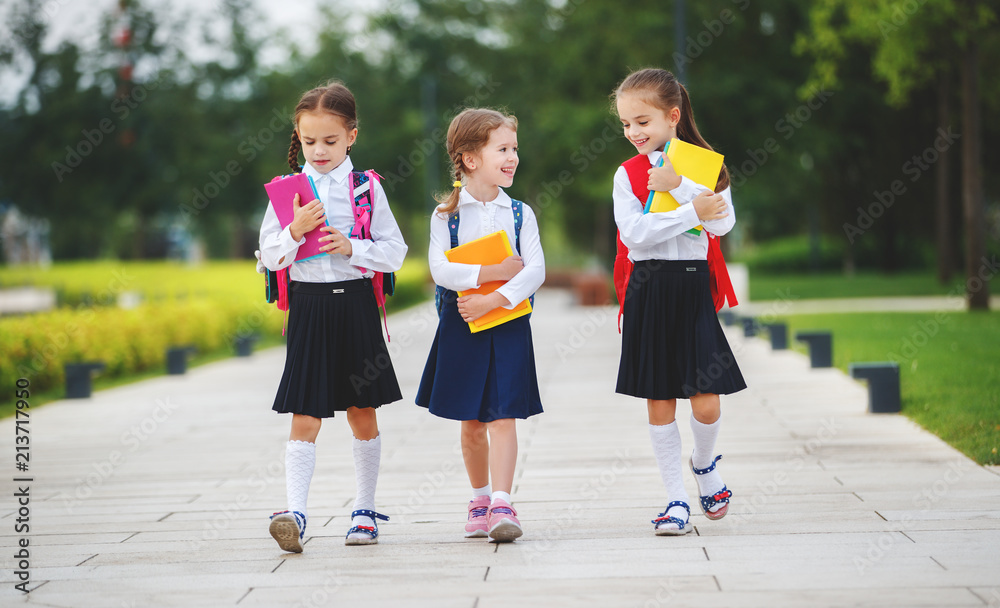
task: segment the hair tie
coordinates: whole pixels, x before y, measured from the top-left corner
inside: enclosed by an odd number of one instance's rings
[[[461,188],[462,186],[462,182],[457,180],[453,183],[453,187],[456,188]]]

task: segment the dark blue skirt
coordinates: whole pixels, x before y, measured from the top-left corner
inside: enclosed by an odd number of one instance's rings
[[[280,413],[302,414],[320,418],[333,417],[336,411],[345,411],[349,407],[375,407],[402,399],[400,390],[382,332],[382,326],[370,278],[331,283],[292,282],[290,286],[287,349],[284,370],[272,409]]]
[[[523,419],[542,412],[537,380],[529,315],[474,334],[459,314],[455,292],[447,291],[443,300],[443,308],[435,338],[425,367],[416,398],[416,404],[428,408],[433,415],[454,420],[477,420],[481,422],[513,418]]]
[[[690,397],[697,394],[731,394],[746,388],[746,384],[720,324],[711,295],[707,262],[703,260],[668,261],[662,260],[636,261],[627,289],[623,313],[622,350],[616,392],[646,399],[665,400]]]

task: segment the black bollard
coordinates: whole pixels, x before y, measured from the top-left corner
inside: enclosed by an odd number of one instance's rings
[[[92,380],[93,374],[104,370],[106,365],[102,362],[83,362],[81,363],[64,364],[66,388],[66,399],[73,399],[90,398],[92,391]]]
[[[832,333],[824,331],[816,331],[812,332],[798,332],[795,340],[807,343],[809,347],[811,368],[826,368],[832,366]]]
[[[868,412],[873,413],[897,413],[901,411],[900,383],[898,362],[866,362],[864,363],[853,363],[849,365],[849,371],[852,378],[867,380],[869,393]]]

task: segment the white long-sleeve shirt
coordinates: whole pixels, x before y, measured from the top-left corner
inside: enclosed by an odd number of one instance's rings
[[[502,229],[506,232],[512,251],[517,252],[511,199],[501,188],[495,200],[486,202],[477,201],[464,187],[461,192],[458,209],[460,217],[458,232],[458,241],[460,245]],[[545,280],[545,266],[536,217],[530,207],[525,203],[522,207],[524,215],[520,233],[520,253],[524,266],[522,270],[497,290],[511,303],[504,308],[511,309],[536,291]],[[451,248],[450,233],[447,219],[436,212],[432,214],[430,225],[429,265],[431,274],[436,284],[454,291],[461,291],[478,288],[481,265],[448,262],[444,252]]]
[[[290,280],[305,282],[336,282],[374,276],[374,271],[393,272],[400,269],[407,251],[407,247],[389,206],[383,189],[377,181],[372,180],[371,240],[349,238],[353,254],[349,257],[342,254],[324,255],[293,263],[298,247],[305,243],[305,236],[297,242],[292,238],[288,227],[282,228],[271,205],[266,210],[260,232],[261,261],[269,270],[277,270],[290,266]],[[325,174],[319,173],[307,162],[303,171],[313,179],[329,224],[348,236],[355,223],[348,179],[354,166],[348,156],[339,166]],[[304,205],[311,201],[300,201]]]
[[[656,259],[661,260],[707,260],[708,238],[706,231],[718,236],[724,235],[731,230],[735,223],[735,214],[729,187],[720,193],[727,204],[728,216],[718,220],[700,221],[691,202],[703,190],[714,191],[714,187],[699,184],[686,177],[681,176],[681,184],[669,192],[681,206],[673,211],[643,214],[645,201],[640,201],[634,194],[625,168],[620,166],[614,176],[613,196],[615,220],[623,243],[629,248],[629,260],[635,261]],[[654,168],[662,156],[662,151],[655,151],[647,155]],[[706,229],[697,237],[684,232],[699,225]]]

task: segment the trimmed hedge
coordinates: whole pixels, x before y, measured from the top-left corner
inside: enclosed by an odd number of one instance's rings
[[[0,282],[5,286],[19,285],[58,286],[66,296],[63,301],[76,303],[50,312],[13,317],[0,317],[0,405],[13,401],[15,383],[19,377],[29,377],[33,393],[59,388],[65,381],[64,364],[98,360],[106,363],[101,379],[120,378],[165,367],[166,349],[173,346],[194,346],[200,354],[233,353],[235,338],[253,334],[279,339],[285,315],[263,299],[263,277],[255,272],[252,262],[216,262],[195,267],[163,262],[147,263],[95,262],[58,264],[48,269],[28,268],[0,268]],[[387,308],[392,313],[429,297],[426,265],[408,263],[397,275],[396,295],[388,299]],[[117,294],[136,291],[145,301],[130,310],[116,307]]]

